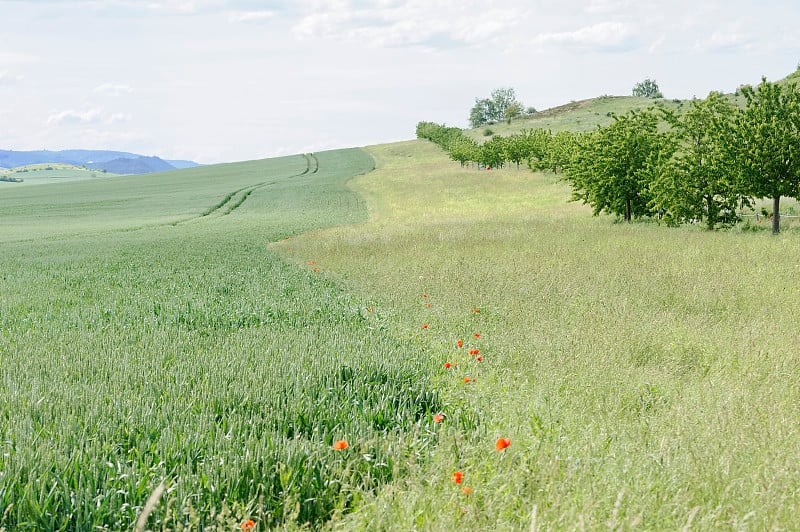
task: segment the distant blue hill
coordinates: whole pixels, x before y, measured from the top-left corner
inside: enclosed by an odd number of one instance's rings
[[[33,164],[50,163],[60,163],[76,165],[121,174],[137,174],[171,170],[179,168],[187,168],[200,165],[191,161],[165,161],[157,157],[147,157],[137,154],[126,152],[99,150],[26,151],[0,150],[0,167],[11,168]]]
[[[174,168],[178,169],[182,169],[196,167],[201,165],[193,161],[185,160],[166,160],[167,163],[171,164]]]

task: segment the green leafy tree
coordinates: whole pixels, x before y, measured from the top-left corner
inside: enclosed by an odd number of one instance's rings
[[[720,225],[734,225],[739,219],[737,208],[750,202],[741,192],[741,184],[737,177],[739,172],[730,154],[733,138],[733,120],[736,110],[732,103],[718,93],[713,92],[704,100],[693,100],[688,111],[681,115],[665,111],[664,116],[672,128],[672,137],[677,144],[674,156],[658,164],[651,190],[653,194],[653,206],[668,213],[668,222],[677,223],[687,220],[703,220],[710,231]]]
[[[552,136],[550,131],[540,128],[525,130],[521,132],[527,152],[526,158],[529,168],[534,171],[546,169],[550,141]]]
[[[513,107],[518,110],[523,108],[522,104],[517,99],[515,91],[513,88],[499,88],[492,91],[490,98],[494,105],[494,112],[497,114],[491,118],[498,121],[507,118],[507,111]]]
[[[554,173],[564,170],[568,165],[572,157],[573,152],[575,148],[575,141],[576,135],[569,131],[559,131],[553,135],[548,144],[548,148],[546,156],[546,166]]]
[[[797,198],[800,194],[800,98],[796,83],[791,82],[784,85],[768,82],[764,77],[756,89],[746,85],[739,90],[746,100],[745,109],[739,113],[736,122],[736,162],[741,167],[743,179],[748,193],[756,197],[768,197],[773,199],[773,217],[772,232],[777,235],[780,231],[780,196]]]
[[[493,103],[487,99],[476,99],[475,104],[470,111],[469,121],[470,127],[477,128],[488,123],[493,112],[491,108]]]
[[[523,160],[525,160],[528,155],[528,147],[525,136],[521,134],[516,134],[506,138],[506,147],[505,148],[506,152],[506,159],[516,164],[518,169]]]
[[[480,148],[476,142],[468,137],[464,136],[451,144],[449,150],[450,158],[461,163],[462,168],[468,162],[477,160],[480,152]]]
[[[523,111],[521,104],[517,102],[514,102],[506,108],[504,115],[506,121],[510,124],[512,120],[521,116]]]
[[[632,91],[632,95],[637,97],[652,98],[664,98],[655,80],[652,80],[648,78],[641,82],[635,84]]]
[[[629,223],[633,218],[651,214],[649,188],[654,162],[664,156],[663,152],[670,147],[664,135],[658,132],[658,119],[652,111],[637,111],[632,111],[620,116],[615,116],[613,123],[581,138],[576,145],[575,155],[565,172],[565,179],[573,186],[573,198],[592,206],[595,215],[605,212],[622,216]]]
[[[471,128],[476,128],[491,122],[497,122],[505,120],[509,117],[509,109],[511,110],[512,118],[519,115],[524,107],[517,99],[514,88],[499,88],[491,92],[490,98],[476,99],[474,105],[470,111],[469,121]]]
[[[484,165],[494,168],[502,167],[506,160],[506,139],[502,137],[493,137],[492,139],[484,143],[480,148],[480,162]]]

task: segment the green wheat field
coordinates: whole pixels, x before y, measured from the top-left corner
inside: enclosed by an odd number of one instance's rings
[[[118,176],[33,186],[6,184],[0,189],[0,530],[133,530],[191,530],[290,529],[369,530],[783,530],[796,528],[800,511],[800,243],[796,229],[771,237],[766,230],[707,231],[694,226],[668,228],[649,222],[620,224],[570,200],[570,189],[556,176],[512,167],[488,172],[461,166],[427,140],[134,176]],[[495,445],[503,437],[511,443],[501,451]]]

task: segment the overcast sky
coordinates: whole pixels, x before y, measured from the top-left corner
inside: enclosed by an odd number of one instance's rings
[[[111,149],[207,163],[239,160],[411,139],[417,122],[424,119],[466,128],[468,115],[476,97],[488,97],[493,88],[513,87],[523,104],[541,109],[603,94],[629,95],[635,82],[651,77],[668,98],[704,97],[712,90],[733,91],[738,85],[782,78],[795,70],[800,62],[800,4],[797,0],[583,0],[172,0],[158,1],[0,0],[0,149]]]

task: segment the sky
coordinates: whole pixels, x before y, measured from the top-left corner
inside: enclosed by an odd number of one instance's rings
[[[740,85],[783,78],[800,65],[800,3],[795,0],[582,0],[90,0],[0,0],[0,150],[110,149],[206,163],[237,161],[413,139],[419,120],[467,128],[470,107],[497,88],[512,87],[523,104],[540,110],[599,95],[630,95],[634,83],[654,78],[666,98],[704,97],[712,90],[732,92]]]

